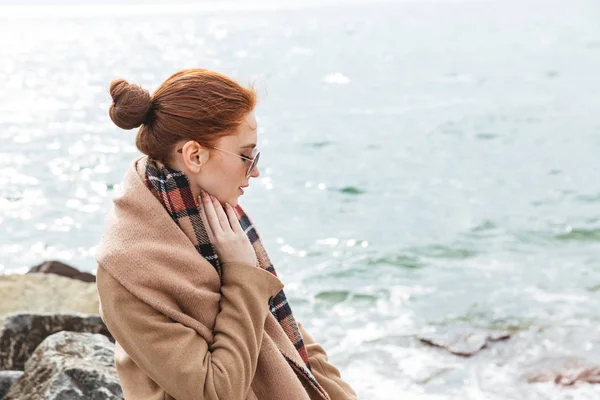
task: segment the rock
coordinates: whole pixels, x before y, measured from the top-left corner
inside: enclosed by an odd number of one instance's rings
[[[80,400],[88,399],[103,400],[124,399],[114,364],[114,345],[105,336],[87,333],[61,332],[50,336],[41,343],[27,362],[22,376],[12,387],[6,396],[5,400]]]
[[[510,333],[499,331],[491,331],[479,328],[461,327],[441,327],[430,333],[422,334],[418,336],[419,340],[427,344],[444,348],[454,354],[462,356],[472,356],[485,347],[489,342],[510,339]]]
[[[22,371],[0,371],[0,399],[4,399],[4,397],[11,387],[18,379],[23,373]]]
[[[22,275],[14,274],[12,275],[0,275],[0,320],[8,313],[24,311],[29,312],[79,312],[89,314],[99,314],[99,300],[95,283],[89,283],[52,274],[26,274]]]
[[[40,343],[49,336],[60,331],[82,332],[102,334],[114,342],[114,340],[99,315],[73,314],[43,314],[23,313],[21,314],[10,314],[5,317],[4,324],[0,329],[0,369],[23,370],[25,363],[33,353]]]
[[[596,364],[584,359],[570,356],[547,356],[530,364],[522,375],[523,379],[530,383],[545,382],[552,382],[562,386],[571,386],[577,382],[600,383],[600,365]]]
[[[97,278],[93,274],[82,272],[75,268],[59,261],[47,261],[43,263],[38,265],[31,268],[27,273],[50,273],[69,278],[74,279],[80,280],[86,282],[95,282]]]

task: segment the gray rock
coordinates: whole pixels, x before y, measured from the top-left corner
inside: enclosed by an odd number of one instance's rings
[[[124,399],[116,370],[114,366],[114,345],[105,336],[90,333],[60,332],[46,338],[38,347],[26,364],[24,374],[12,387],[6,396],[4,400],[86,400],[90,399],[99,400]]]
[[[462,356],[472,356],[487,346],[489,342],[509,339],[511,334],[501,331],[491,331],[479,328],[463,327],[439,327],[433,332],[419,335],[418,337],[421,342],[434,346],[442,347],[454,354]]]
[[[62,331],[97,333],[104,335],[114,342],[107,328],[99,316],[75,313],[67,314],[44,314],[22,313],[20,314],[10,314],[5,317],[3,325],[0,329],[0,370],[23,370],[25,363],[42,341],[52,334]]]
[[[43,263],[33,267],[27,273],[50,273],[69,278],[74,279],[80,280],[86,282],[95,282],[97,278],[93,274],[82,272],[75,268],[59,261],[47,261]]]
[[[11,387],[18,379],[23,373],[22,371],[0,371],[0,399],[4,399],[4,397]]]

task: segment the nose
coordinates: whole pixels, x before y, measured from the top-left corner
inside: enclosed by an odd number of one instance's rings
[[[258,167],[255,167],[252,172],[250,176],[251,177],[256,178],[260,176],[260,172]]]

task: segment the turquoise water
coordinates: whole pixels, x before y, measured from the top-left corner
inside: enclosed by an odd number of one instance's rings
[[[108,118],[110,80],[122,77],[152,90],[170,74],[187,66],[219,70],[245,83],[254,82],[262,99],[258,109],[262,173],[240,200],[258,226],[280,274],[297,318],[305,324],[363,399],[583,399],[600,397],[600,387],[585,385],[561,390],[550,384],[526,385],[517,378],[521,367],[547,354],[567,354],[600,361],[600,180],[600,120],[600,5],[596,2],[490,2],[430,1],[387,3],[328,3],[320,6],[214,5],[163,7],[49,7],[40,11],[0,6],[0,273],[22,272],[45,259],[60,259],[87,271],[95,271],[94,252],[111,199],[119,189],[124,172],[138,153],[134,146],[135,132],[120,131]],[[446,323],[509,329],[516,335],[466,360],[420,344],[414,335]]]

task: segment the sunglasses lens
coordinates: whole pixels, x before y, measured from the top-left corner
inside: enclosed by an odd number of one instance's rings
[[[260,156],[260,151],[258,151],[255,155],[253,159],[253,161],[249,167],[247,174],[247,178],[250,177],[250,176],[256,167],[258,163]]]

